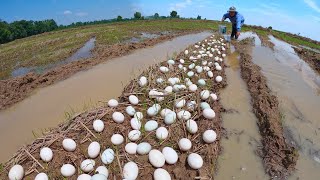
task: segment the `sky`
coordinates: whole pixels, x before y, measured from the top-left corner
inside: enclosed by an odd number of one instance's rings
[[[115,0],[117,1],[109,0],[0,0],[0,19],[10,22],[23,19],[30,20],[54,19],[59,24],[68,24],[79,21],[87,21],[116,18],[118,15],[129,18],[137,11],[141,12],[143,16],[147,16],[152,15],[157,12],[161,15],[168,16],[172,10],[176,10],[181,17],[195,17],[200,14],[203,18],[215,20],[220,20],[223,14],[226,13],[230,6],[235,6],[240,14],[244,15],[246,24],[255,25],[260,25],[264,27],[271,26],[276,29],[293,33],[299,33],[304,36],[312,38],[320,41],[320,0]]]

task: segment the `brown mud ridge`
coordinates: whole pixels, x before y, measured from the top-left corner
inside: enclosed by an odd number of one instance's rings
[[[81,173],[79,166],[82,161],[87,158],[87,148],[91,141],[96,141],[100,143],[102,152],[107,148],[112,148],[115,152],[116,156],[113,162],[107,166],[109,173],[109,179],[122,179],[121,175],[122,168],[124,164],[130,161],[134,161],[139,166],[139,174],[137,179],[152,180],[155,169],[148,161],[148,155],[131,155],[126,153],[124,149],[126,143],[128,143],[127,134],[131,130],[130,121],[131,117],[125,113],[125,120],[122,124],[115,123],[112,119],[112,113],[116,111],[124,112],[126,107],[130,105],[128,101],[128,96],[134,94],[139,98],[140,104],[133,106],[137,111],[141,111],[147,117],[144,106],[150,107],[154,102],[147,97],[150,90],[154,88],[160,88],[160,85],[155,83],[156,79],[160,76],[165,78],[172,77],[178,77],[183,79],[187,74],[177,68],[172,69],[166,74],[162,74],[159,70],[160,65],[168,65],[165,62],[152,67],[142,73],[148,80],[148,86],[144,87],[139,86],[136,79],[131,81],[124,89],[123,93],[119,98],[119,106],[113,108],[107,107],[102,107],[77,115],[68,121],[51,130],[44,136],[35,140],[32,144],[23,147],[5,164],[2,172],[0,172],[0,179],[7,179],[9,169],[15,164],[19,164],[23,166],[25,171],[25,179],[32,179],[36,176],[38,172],[45,172],[49,177],[49,179],[63,179],[60,172],[62,164],[70,163],[76,167],[76,172]],[[198,132],[195,134],[186,133],[185,121],[178,120],[170,126],[165,125],[162,118],[156,117],[152,117],[159,123],[159,127],[164,126],[168,128],[169,134],[168,138],[161,142],[156,139],[155,132],[143,132],[140,139],[135,143],[146,142],[151,144],[153,149],[161,149],[167,146],[172,147],[178,153],[179,159],[177,163],[173,165],[165,164],[162,168],[166,169],[170,174],[172,179],[178,179],[182,180],[191,179],[213,179],[213,175],[216,169],[215,165],[219,154],[221,150],[220,142],[223,131],[221,119],[221,114],[224,110],[219,100],[216,101],[208,100],[208,102],[215,112],[216,116],[213,120],[209,120],[203,117],[199,106],[193,112],[193,119],[198,123]],[[200,103],[200,88],[194,93],[183,91],[167,95],[164,101],[159,102],[162,108],[170,108],[170,104],[177,98],[183,97],[188,101],[192,99]],[[224,69],[225,65],[222,62],[223,71],[213,71],[214,77],[218,75],[223,76],[223,81],[219,83],[215,82],[213,78],[209,78],[207,82],[211,88],[210,91],[214,92],[219,96],[219,91],[227,85]],[[191,153],[197,153],[202,156],[204,162],[202,168],[198,170],[191,169],[188,165],[186,158]],[[42,147],[50,147],[54,152],[53,158],[49,163],[45,163],[40,159],[39,152]],[[217,138],[215,142],[210,144],[203,143],[202,134],[207,129],[213,129],[217,134]],[[64,138],[71,138],[77,142],[77,149],[73,152],[66,152],[61,145]],[[182,137],[188,137],[192,142],[192,148],[187,152],[180,152],[177,143]],[[122,134],[125,138],[125,143],[118,146],[113,146],[110,139],[113,133]],[[94,119],[101,119],[105,125],[105,129],[100,133],[95,132],[92,125]],[[183,53],[181,53],[175,58],[176,62],[174,66],[178,66],[180,58],[185,59],[189,58]],[[103,164],[99,156],[94,159],[96,163],[95,168]],[[202,74],[197,77],[190,78],[194,83],[198,78],[206,76]],[[73,175],[73,176],[67,179],[77,180],[77,175]],[[193,51],[193,46],[189,46],[189,52]],[[142,125],[146,121],[144,117]],[[94,171],[88,174],[93,175]]]
[[[269,37],[267,36],[259,35],[257,32],[257,35],[261,41],[262,46],[268,47],[272,49],[273,51],[274,49],[275,44],[270,41],[269,42]]]
[[[295,51],[301,59],[302,59],[309,64],[311,68],[315,70],[319,75],[320,73],[320,53],[314,52],[314,51],[303,48],[294,47],[292,46]]]
[[[236,49],[240,55],[241,74],[246,83],[251,96],[253,111],[258,119],[257,123],[262,137],[262,146],[258,153],[262,158],[266,173],[270,175],[272,179],[285,179],[295,170],[295,166],[299,155],[298,154],[297,150],[289,146],[284,137],[283,128],[281,122],[281,116],[279,108],[279,104],[276,96],[273,95],[267,84],[266,78],[261,73],[261,68],[252,62],[252,58],[247,49],[251,44],[250,39],[247,39],[234,44]]]
[[[94,51],[94,57],[79,61],[74,62],[61,66],[55,68],[43,74],[29,73],[23,76],[12,78],[5,80],[0,80],[0,110],[5,109],[14,104],[24,99],[28,96],[37,88],[44,87],[65,79],[69,77],[77,72],[88,69],[93,66],[112,58],[126,55],[130,53],[135,50],[152,46],[159,43],[175,38],[175,37],[197,32],[199,31],[190,31],[188,32],[178,32],[174,34],[166,35],[161,35],[160,37],[153,39],[148,39],[142,42],[136,43],[124,43],[106,46],[97,46]]]

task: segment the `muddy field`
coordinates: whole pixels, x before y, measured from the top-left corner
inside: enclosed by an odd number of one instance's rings
[[[320,53],[314,52],[314,51],[303,48],[293,47],[295,51],[299,56],[302,59],[306,62],[319,74],[320,74]]]

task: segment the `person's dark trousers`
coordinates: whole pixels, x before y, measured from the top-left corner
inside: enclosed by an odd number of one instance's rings
[[[236,25],[234,24],[233,23],[232,28],[231,39],[238,39],[238,36],[236,35],[237,31]]]

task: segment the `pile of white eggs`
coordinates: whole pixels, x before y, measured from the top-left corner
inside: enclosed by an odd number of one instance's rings
[[[194,45],[194,50],[187,49],[183,52],[187,59],[168,60],[159,67],[160,77],[153,78],[142,76],[138,78],[137,83],[139,87],[152,86],[144,96],[149,98],[153,103],[145,109],[145,113],[141,112],[143,100],[139,99],[140,96],[133,94],[127,97],[128,101],[121,104],[128,104],[122,112],[114,110],[110,115],[110,119],[116,123],[122,124],[126,121],[129,121],[130,126],[127,134],[114,133],[110,138],[112,146],[106,148],[101,146],[99,142],[95,141],[90,143],[87,149],[87,159],[85,159],[76,167],[72,164],[67,163],[62,165],[60,171],[62,176],[67,178],[75,175],[79,168],[83,174],[78,175],[78,180],[82,180],[93,179],[100,180],[108,178],[109,172],[106,166],[114,162],[115,156],[115,147],[119,146],[125,143],[124,149],[127,154],[140,156],[147,155],[150,163],[155,169],[153,176],[155,180],[170,180],[171,176],[169,172],[162,168],[165,164],[174,165],[178,162],[179,154],[188,153],[187,162],[190,168],[195,169],[199,169],[204,165],[203,157],[199,154],[192,152],[192,140],[186,137],[181,137],[177,144],[180,149],[174,149],[171,147],[164,147],[161,149],[154,148],[150,143],[145,141],[139,142],[146,134],[145,133],[154,132],[156,139],[160,142],[165,141],[170,135],[169,127],[178,121],[182,123],[190,138],[193,135],[201,133],[203,142],[208,144],[216,142],[217,134],[213,129],[209,129],[203,132],[199,132],[198,123],[194,117],[198,107],[202,112],[201,116],[207,120],[214,121],[216,114],[213,107],[210,106],[209,102],[213,102],[218,100],[218,96],[210,90],[210,85],[212,88],[212,82],[219,83],[223,81],[222,75],[213,76],[215,71],[219,74],[223,67],[221,64],[226,56],[224,52],[226,48],[222,38],[216,40],[214,35],[207,39]],[[122,169],[122,175],[124,179],[135,180],[139,175],[139,168],[136,162],[131,161],[126,163]],[[20,165],[14,165],[10,170],[8,175],[10,179],[21,180],[24,176],[24,168]],[[40,157],[42,162],[50,162],[54,156],[54,151],[48,147],[42,147],[40,150]],[[65,138],[62,142],[63,149],[68,152],[74,152],[77,148],[77,144],[72,138]],[[174,97],[181,92],[185,92],[199,98],[201,102],[196,99],[190,99],[190,96],[186,97],[176,98],[171,102],[166,104],[166,107],[161,107],[161,102],[165,101],[167,97]],[[93,130],[97,133],[102,133],[105,129],[104,121],[97,119],[92,122]],[[112,109],[118,109],[119,103],[116,99],[111,99],[106,104]],[[42,172],[36,176],[35,180],[43,180],[48,179],[48,176]],[[97,167],[96,166],[99,159],[105,165]],[[179,72],[174,76],[170,78],[170,71]],[[153,89],[153,85],[157,87]]]

